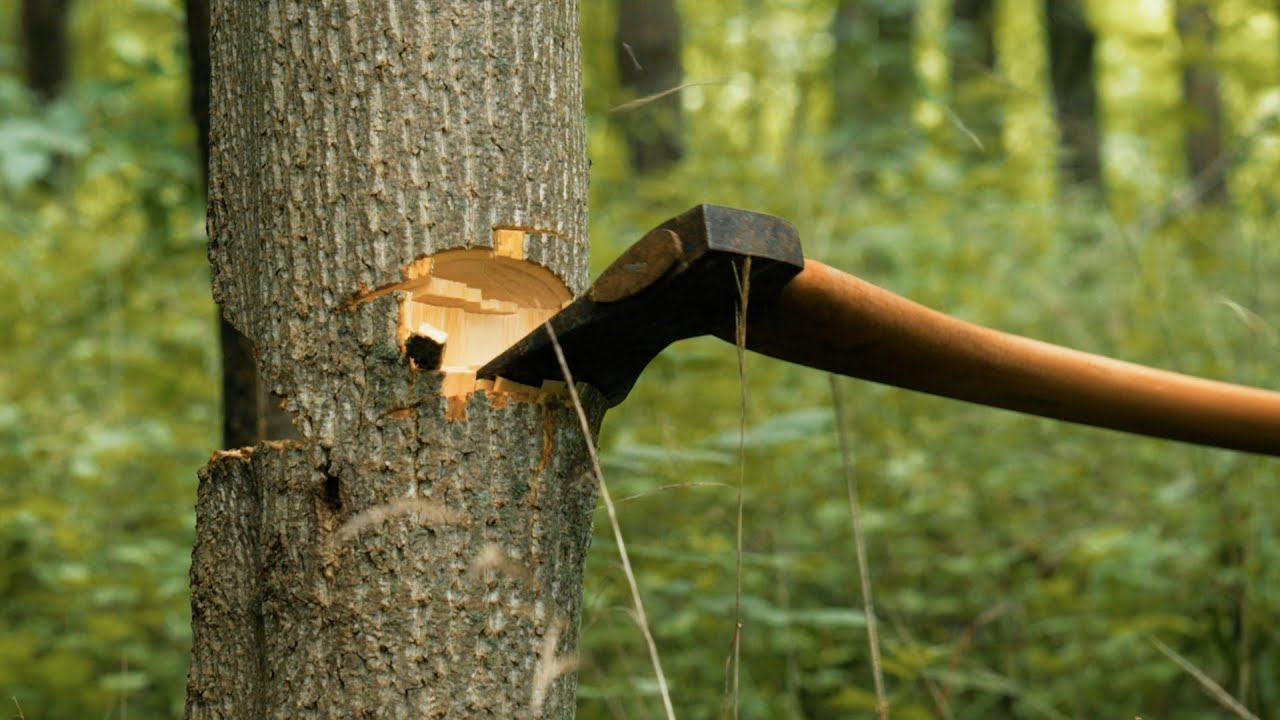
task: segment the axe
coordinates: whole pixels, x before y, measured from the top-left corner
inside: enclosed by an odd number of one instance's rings
[[[747,301],[745,346],[752,351],[813,368],[949,398],[1086,425],[1197,444],[1280,456],[1280,393],[1188,376],[1065,348],[964,322],[920,305],[822,263],[804,258],[796,229],[779,217],[704,203],[656,227],[628,249],[602,273],[586,293],[477,371],[478,378],[502,377],[532,386],[563,377],[553,344],[559,343],[574,379],[592,385],[614,406],[626,397],[644,367],[665,347],[680,339],[710,334],[733,343],[740,302]]]

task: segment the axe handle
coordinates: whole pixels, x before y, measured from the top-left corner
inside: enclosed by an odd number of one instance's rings
[[[784,287],[777,304],[763,317],[749,319],[746,342],[753,351],[826,371],[942,396],[1071,422],[1180,441],[1271,455],[1280,455],[1280,393],[1192,377],[1085,353],[993,330],[952,318],[810,259],[804,270]]]

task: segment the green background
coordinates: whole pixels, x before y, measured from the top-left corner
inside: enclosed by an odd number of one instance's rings
[[[1280,388],[1280,7],[1263,0],[1209,1],[1218,39],[1211,47],[1178,36],[1173,0],[1084,3],[1095,46],[1101,174],[1081,180],[1057,172],[1061,149],[1045,61],[1047,27],[1038,2],[997,2],[994,69],[973,68],[946,0],[918,0],[906,39],[867,34],[835,42],[835,0],[682,1],[686,157],[671,168],[640,178],[629,169],[619,120],[629,99],[614,71],[613,3],[584,0],[582,19],[592,177],[592,244],[596,270],[652,225],[700,201],[737,205],[785,216],[799,227],[808,253],[957,317],[1124,359],[1246,383]],[[172,0],[77,2],[71,17],[72,80],[59,98],[42,105],[22,86],[16,2],[0,4],[0,348],[0,702],[25,718],[176,717],[181,713],[190,638],[187,587],[196,470],[219,445],[218,346],[204,247],[202,194],[186,97],[186,44],[181,4]],[[1276,461],[1068,426],[847,381],[844,392],[891,707],[895,718],[1198,718],[1228,714],[1152,640],[1180,653],[1262,717],[1280,715],[1280,548],[1276,532],[1280,474]],[[604,424],[604,464],[680,718],[720,717],[734,622],[737,481],[745,461],[741,716],[755,718],[870,716],[874,697],[852,536],[827,377],[753,356],[746,361],[747,413],[739,415],[740,380],[732,347],[699,339],[666,351]],[[661,713],[645,645],[635,626],[614,540],[602,511],[589,563],[579,676],[582,718],[651,718]],[[1205,118],[1181,99],[1182,70],[1193,61],[1214,71],[1221,91],[1227,198],[1197,203],[1189,181],[1183,141]],[[738,456],[738,422],[746,420],[746,460]]]

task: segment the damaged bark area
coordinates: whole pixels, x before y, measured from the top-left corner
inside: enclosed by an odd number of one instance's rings
[[[528,387],[502,379],[477,382],[476,370],[536,328],[571,301],[571,292],[551,271],[525,259],[525,230],[512,228],[499,228],[495,230],[491,249],[450,249],[414,261],[402,269],[403,281],[359,295],[347,305],[355,306],[394,292],[400,299],[397,337],[400,348],[417,371],[434,371],[442,374],[441,393],[447,398],[463,398],[479,389],[491,395],[512,394],[525,401],[562,393],[564,384],[548,380],[541,388]],[[457,419],[459,404],[455,402],[449,418]]]
[[[216,455],[201,473],[192,571],[193,647],[187,718],[320,718],[573,717],[583,571],[596,497],[584,438],[567,396],[541,389],[475,382],[474,370],[586,288],[586,174],[576,2],[489,3],[392,0],[376,4],[213,1],[209,231],[214,291],[230,322],[254,342],[265,377],[295,415],[300,440]],[[585,386],[581,399],[594,437],[606,407],[603,398]]]
[[[581,609],[581,579],[570,570],[582,565],[590,542],[595,496],[594,478],[583,472],[587,450],[569,404],[508,403],[495,411],[479,394],[473,395],[467,423],[449,423],[452,442],[442,443],[420,432],[437,425],[448,401],[421,384],[410,413],[382,418],[364,434],[379,450],[343,460],[302,442],[264,443],[253,450],[219,454],[201,471],[198,506],[201,510],[192,565],[193,661],[188,683],[187,718],[274,718],[390,717],[395,718],[571,717],[575,704],[574,670]],[[509,432],[519,432],[533,441],[509,444],[501,454],[462,450],[485,447]],[[602,415],[603,399],[591,393],[583,400],[594,417]],[[332,501],[335,480],[342,502]]]
[[[229,320],[253,341],[271,391],[287,399],[301,435],[328,445],[359,422],[366,389],[364,357],[400,355],[401,300],[396,292],[376,293],[406,281],[415,263],[450,250],[493,251],[498,258],[520,245],[521,262],[546,270],[574,296],[587,289],[587,174],[575,3],[540,1],[510,4],[390,0],[365,13],[352,4],[273,2],[248,3],[214,2],[209,225],[214,292]]]

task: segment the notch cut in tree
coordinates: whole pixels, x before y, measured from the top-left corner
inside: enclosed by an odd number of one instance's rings
[[[193,653],[186,712],[189,718],[320,718],[573,717],[583,566],[590,540],[596,489],[574,409],[562,395],[478,391],[448,374],[418,368],[406,353],[413,338],[442,343],[440,366],[467,369],[500,340],[474,331],[487,323],[534,323],[587,286],[587,176],[576,2],[480,3],[463,0],[390,0],[379,4],[213,1],[211,11],[210,256],[215,294],[230,322],[253,341],[266,380],[287,398],[302,439],[216,455],[201,473],[192,573]],[[606,404],[586,387],[581,399],[594,434]]]
[[[454,399],[450,418],[456,418],[464,398],[476,390],[534,395],[559,392],[562,383],[554,382],[535,388],[503,381],[477,383],[476,370],[554,315],[571,301],[571,293],[562,281],[547,269],[524,259],[525,231],[518,228],[496,228],[491,248],[450,249],[413,261],[402,269],[402,281],[359,295],[350,305],[361,304],[395,291],[400,298],[397,338],[402,350],[417,370],[438,371],[443,375],[441,389],[443,396]]]

